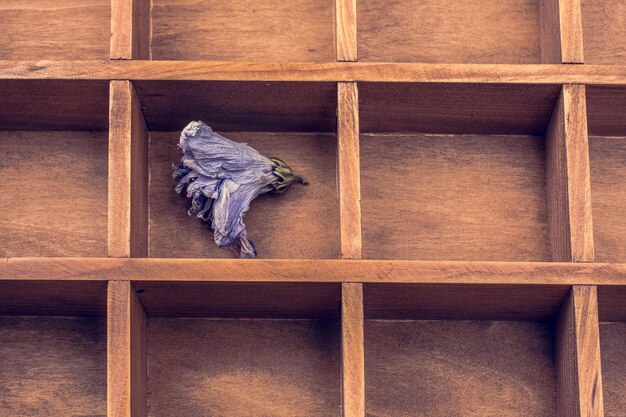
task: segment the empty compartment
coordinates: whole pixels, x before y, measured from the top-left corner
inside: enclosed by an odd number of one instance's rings
[[[600,326],[600,338],[604,408],[606,417],[626,417],[626,303],[626,287],[606,287],[598,287],[598,302]]]
[[[255,243],[259,258],[338,258],[340,254],[338,203],[336,184],[336,84],[324,83],[187,82],[137,82],[136,86],[150,133],[150,224],[149,257],[209,258],[237,257],[239,253],[219,248],[214,242],[213,233],[200,219],[186,214],[192,202],[183,194],[179,195],[174,190],[175,182],[172,178],[172,164],[177,165],[182,155],[178,145],[181,131],[190,121],[201,120],[227,138],[248,144],[267,157],[279,157],[310,182],[306,185],[295,183],[283,194],[267,193],[256,198],[244,220],[250,237]]]
[[[33,256],[107,256],[107,222],[108,100],[108,83],[104,81],[59,81],[55,80],[37,81],[6,81],[0,81],[0,194],[6,197],[0,199],[0,257]]]
[[[483,415],[545,417],[557,415],[557,376],[555,350],[557,344],[554,320],[569,291],[568,286],[536,287],[441,285],[383,285],[373,284],[364,286],[365,331],[366,416],[450,416]]]
[[[550,260],[547,212],[546,160],[544,135],[560,91],[560,86],[430,84],[390,84],[366,83],[360,85],[362,221],[364,258],[375,259],[544,261]]]
[[[334,61],[334,0],[293,0],[286,2],[274,2],[269,0],[232,1],[222,0],[153,0],[151,10],[152,22],[151,57],[156,60],[277,61]]]
[[[626,64],[626,3],[622,0],[581,0],[582,6],[582,16],[584,51],[584,57],[585,63],[594,64]]]
[[[46,0],[11,0],[0,3],[0,19],[3,23],[2,29],[3,35],[0,39],[0,60],[92,60],[109,59],[111,28],[111,0],[64,0],[53,2]]]
[[[3,281],[0,285],[0,368],[0,391],[2,395],[2,416],[106,416],[106,283],[95,282]]]
[[[499,1],[483,0],[456,0],[450,1],[428,0],[393,0],[382,2],[374,0],[361,0],[357,2],[358,16],[358,53],[360,61],[450,63],[481,63],[526,64],[541,62],[540,39],[540,0],[503,0]]]
[[[595,249],[595,261],[600,262],[626,262],[626,225],[623,220],[626,215],[626,87],[587,86],[587,104],[589,137],[591,188]]]
[[[136,284],[139,297],[148,317],[147,355],[148,359],[148,408],[150,417],[179,415],[227,417],[260,416],[340,416],[340,284],[200,283],[147,283]]]

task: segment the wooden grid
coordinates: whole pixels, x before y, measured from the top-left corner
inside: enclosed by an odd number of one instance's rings
[[[429,308],[449,318],[515,319],[544,318],[557,301],[555,330],[558,416],[604,416],[599,320],[625,320],[626,264],[595,263],[588,133],[587,86],[626,86],[626,66],[584,65],[583,26],[580,0],[541,0],[540,23],[541,64],[526,65],[358,62],[358,8],[355,0],[337,0],[335,6],[336,63],[150,61],[150,3],[142,0],[114,0],[111,4],[111,40],[110,61],[0,61],[0,81],[37,80],[50,83],[70,80],[109,81],[108,222],[108,258],[34,258],[6,257],[0,266],[1,312],[9,314],[36,313],[39,299],[54,313],[75,313],[70,306],[45,300],[46,285],[77,286],[79,294],[70,301],[95,292],[82,285],[107,282],[107,413],[108,417],[148,416],[147,323],[152,307],[156,315],[169,301],[151,303],[141,296],[142,285],[167,286],[176,282],[231,283],[245,291],[249,283],[316,283],[326,287],[340,284],[341,358],[341,400],[343,417],[363,417],[366,413],[365,319],[381,316],[402,318],[405,311],[417,308],[409,317],[430,318]],[[337,174],[341,260],[279,260],[149,259],[149,130],[138,91],[138,83],[151,81],[324,82],[337,84]],[[550,262],[490,262],[394,260],[363,260],[363,244],[359,89],[362,83],[405,83],[487,85],[559,85],[558,97],[545,133],[546,175]],[[620,114],[607,116],[604,124],[624,134]],[[284,301],[285,305],[273,308],[286,318],[297,308]],[[462,303],[447,291],[454,287],[465,297]],[[479,299],[484,292],[496,298]],[[244,302],[234,310],[250,308]],[[44,294],[37,298],[37,285]],[[431,299],[419,298],[420,291]]]

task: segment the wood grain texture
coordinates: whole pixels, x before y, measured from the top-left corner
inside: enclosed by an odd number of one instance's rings
[[[527,64],[540,62],[539,33],[539,0],[474,1],[468,0],[457,0],[452,3],[435,0],[396,0],[381,2],[373,0],[361,0],[357,2],[358,16],[358,53],[360,61],[459,63],[494,63]]]
[[[602,390],[602,379],[599,336],[597,291],[595,286],[574,286],[565,301],[557,319],[555,340],[556,344],[556,355],[558,382],[558,415],[565,417],[593,416],[604,417]]]
[[[6,197],[0,199],[0,256],[106,256],[107,188],[107,136],[102,132],[0,131],[0,194]]]
[[[540,0],[541,49],[542,63],[557,63],[580,64],[584,63],[582,16],[581,0]]]
[[[626,86],[592,86],[587,88],[588,125],[589,129],[589,134],[595,136],[626,136]]]
[[[107,401],[108,417],[144,417],[148,415],[147,408],[147,318],[135,291],[129,281],[109,281],[108,292],[107,335]]]
[[[598,137],[589,138],[591,175],[592,201],[594,221],[594,232],[596,252],[596,260],[602,262],[618,262],[626,260],[626,225],[623,220],[626,215],[626,137]]]
[[[340,416],[340,331],[338,321],[312,320],[226,320],[149,318],[148,332],[149,394],[149,417],[180,415],[188,416],[241,417],[272,416],[277,417]]]
[[[198,60],[305,61],[335,61],[333,24],[334,0],[293,0],[286,2],[276,2],[269,0],[246,0],[234,2],[219,0],[153,0],[152,5],[152,35],[151,46],[153,59]]]
[[[545,321],[553,320],[569,292],[571,287],[567,285],[544,286],[528,285],[523,286],[501,285],[457,285],[419,284],[398,284],[366,283],[364,287],[364,306],[366,319],[401,320],[537,320]]]
[[[626,264],[587,263],[523,262],[499,262],[364,260],[338,260],[277,259],[273,260],[203,259],[74,258],[5,258],[0,264],[0,280],[40,281],[45,280],[98,281],[109,280],[128,280],[131,276],[133,281],[183,281],[202,282],[206,281],[263,282],[316,282],[323,283],[354,282],[444,284],[462,284],[483,285],[488,284],[561,286],[566,285],[602,285],[611,287],[626,285]]]
[[[337,61],[358,61],[357,38],[357,0],[336,0],[335,5],[335,23],[336,57]]]
[[[562,64],[562,58],[561,35],[560,12],[560,5],[563,0],[539,0],[539,20],[540,30],[539,34],[540,42],[541,62],[545,64]]]
[[[622,65],[626,64],[626,3],[620,0],[580,0],[582,4],[582,23],[584,34],[584,42],[586,62],[593,64],[615,64]]]
[[[601,322],[616,321],[626,322],[626,305],[624,301],[626,298],[626,287],[619,286],[617,287],[613,287],[599,286],[598,289],[599,319]]]
[[[363,299],[363,285],[359,283],[343,283],[342,288],[342,341],[341,346],[342,350],[342,417],[365,417],[365,380],[364,347],[364,322]]]
[[[358,89],[356,83],[338,83],[338,129],[337,133],[338,145],[338,180],[341,246],[341,256],[345,259],[359,259],[362,255],[361,208],[361,188],[359,131],[359,110]]]
[[[27,416],[37,417],[60,416],[83,416],[106,417],[106,325],[104,319],[92,317],[0,317],[0,390],[2,394],[0,416]]]
[[[545,261],[549,259],[545,174],[545,160],[542,138],[530,136],[390,134],[361,135],[363,255],[367,259]]]
[[[550,231],[550,244],[552,261],[592,262],[594,258],[594,246],[589,158],[589,148],[587,134],[586,104],[585,87],[578,85],[565,85],[552,115],[546,134],[546,170],[548,205],[548,220]]]
[[[148,158],[149,134],[144,119],[139,101],[132,85],[129,81],[112,81],[110,89],[109,169],[109,212],[108,235],[108,254],[112,257],[146,257],[148,253]]]
[[[626,323],[611,322],[613,323],[600,323],[600,340],[602,352],[602,369],[605,415],[608,417],[626,417],[626,397],[624,394],[626,390]]]
[[[307,186],[295,184],[284,194],[265,194],[254,200],[245,219],[249,237],[255,242],[260,258],[340,258],[339,207],[336,183],[337,147],[335,135],[318,133],[238,132],[220,132],[230,139],[247,143],[264,155],[279,157],[310,182]],[[171,178],[172,164],[177,164],[182,155],[177,146],[180,132],[152,132],[150,150],[150,257],[213,258],[232,258],[239,255],[234,251],[219,248],[214,242],[213,233],[200,219],[187,214],[191,200],[174,192],[175,182]],[[211,112],[206,113],[187,120],[203,120],[212,126]]]
[[[117,60],[97,61],[42,61],[0,61],[0,79],[97,80],[125,79],[138,80],[222,81],[262,81],[275,82],[282,81],[351,82],[355,81],[386,82],[486,83],[493,84],[512,83],[538,85],[559,85],[569,83],[593,85],[626,85],[626,66],[586,65],[556,65],[540,64],[536,65],[468,64],[391,63],[371,62],[260,62],[168,61]]]
[[[511,84],[487,85],[424,83],[359,83],[361,132],[412,132],[446,134],[519,134],[543,135],[562,87],[554,85],[544,86]]]
[[[111,26],[110,59],[150,59],[151,15],[151,0],[111,0]]]
[[[4,0],[0,6],[0,18],[3,35],[0,39],[0,60],[32,59],[37,60],[108,59],[111,12],[111,5],[109,0],[59,0],[53,4],[46,0]]]
[[[466,321],[381,321],[365,320],[366,393],[367,417],[415,416],[467,416],[471,415],[547,417],[556,415],[555,374],[551,325],[538,322]]]

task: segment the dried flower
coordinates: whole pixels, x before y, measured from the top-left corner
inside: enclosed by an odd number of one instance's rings
[[[239,247],[241,258],[254,258],[257,254],[254,244],[248,237],[243,219],[250,206],[251,201],[259,195],[270,191],[281,193],[296,181],[306,184],[304,179],[294,174],[291,168],[278,158],[267,158],[246,144],[232,141],[216,133],[208,126],[200,121],[188,123],[181,133],[179,147],[183,153],[179,167],[174,167],[173,178],[178,181],[174,191],[181,193],[185,188],[187,197],[192,199],[192,205],[188,212],[189,215],[195,215],[211,226],[214,231],[214,240],[219,247]]]

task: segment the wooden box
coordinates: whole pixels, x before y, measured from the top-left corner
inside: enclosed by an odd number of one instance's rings
[[[9,0],[0,11],[0,189],[0,416],[162,417],[167,416],[262,417],[400,417],[405,416],[626,417],[626,87],[625,7],[619,0],[424,0],[293,0],[289,2],[201,0],[59,0]],[[172,165],[178,163],[180,131],[192,120],[201,120],[229,138],[248,143],[267,156],[281,157],[311,182],[282,194],[257,197],[245,220],[260,259],[238,260],[234,252],[217,248],[210,229],[186,212],[190,201],[173,190]]]

